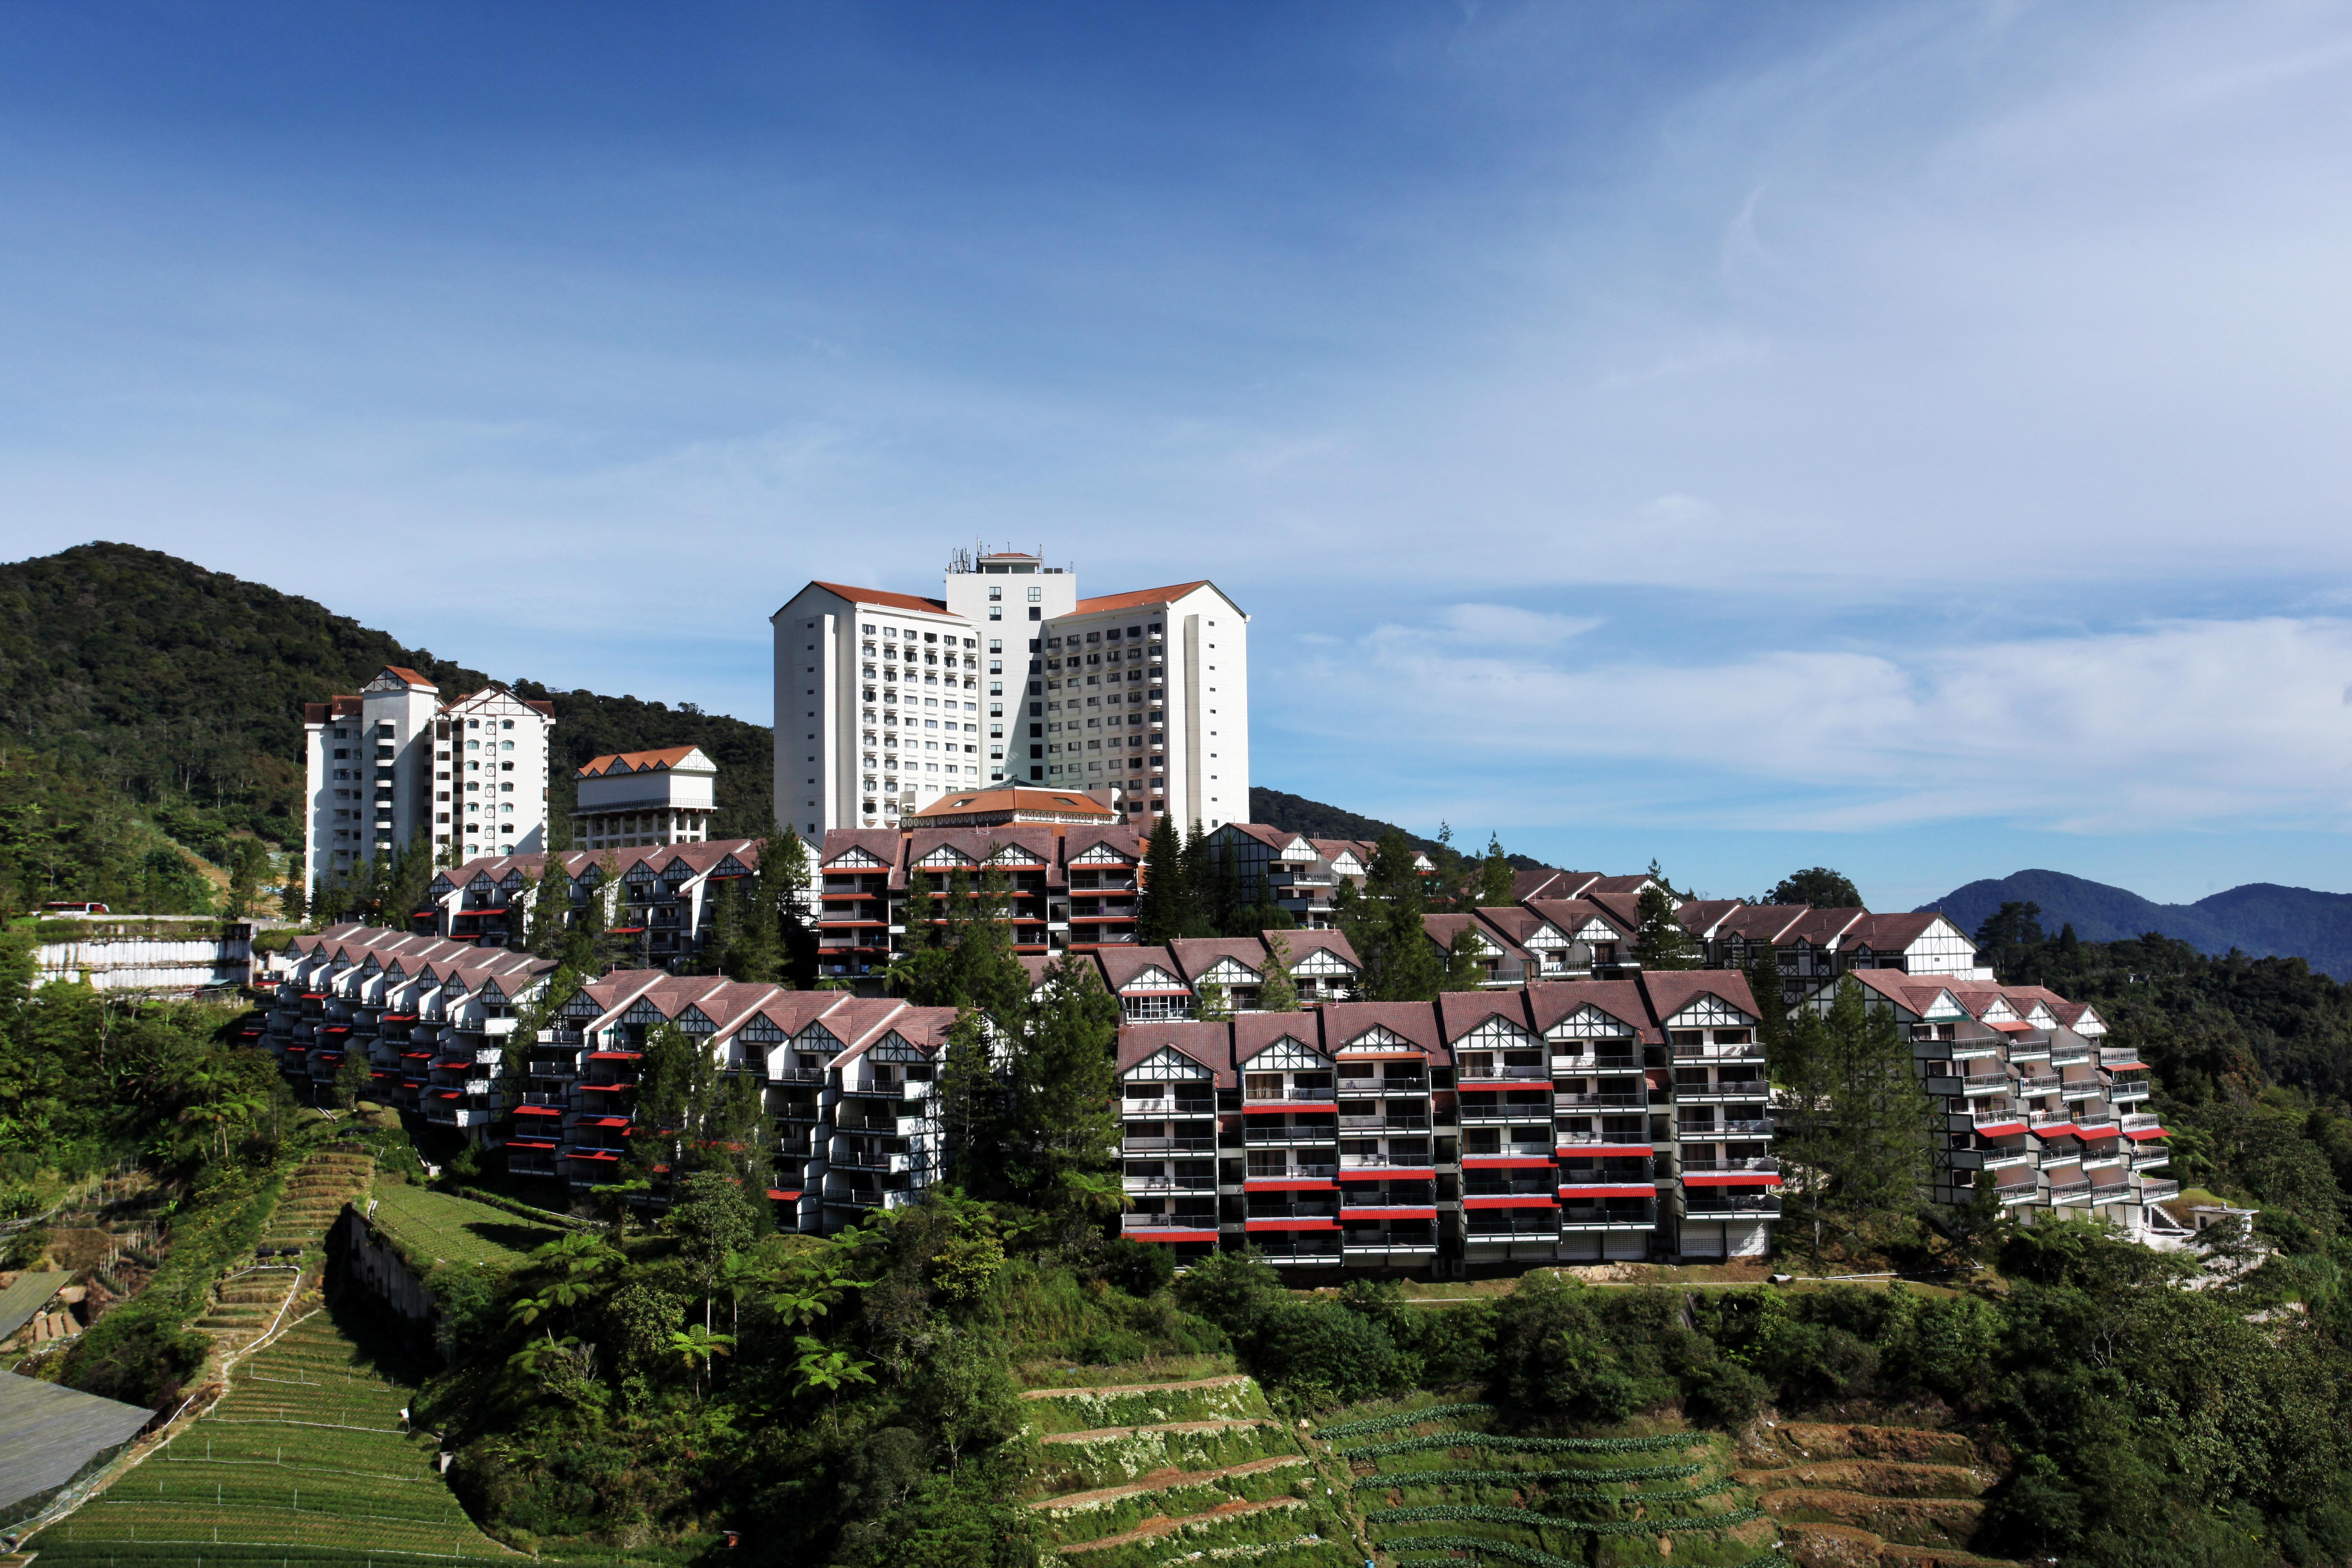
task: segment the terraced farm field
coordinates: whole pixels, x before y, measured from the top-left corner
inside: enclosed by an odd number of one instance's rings
[[[1255,1380],[1236,1373],[1173,1381],[1030,1390],[1024,1397],[1026,1426],[1040,1439],[1044,1490],[1030,1500],[1048,1543],[1075,1568],[1156,1568],[1190,1562],[1246,1563],[1252,1568],[1353,1568],[1362,1561],[1297,1439],[1274,1416]]]
[[[1744,1443],[1738,1477],[1759,1493],[1759,1504],[1780,1522],[1799,1568],[2015,1568],[1969,1550],[1983,1521],[1982,1494],[2002,1478],[1964,1435],[1931,1429],[1841,1423],[1785,1422],[1754,1434]]]
[[[270,1217],[268,1230],[259,1246],[266,1253],[298,1252],[235,1269],[215,1286],[195,1327],[213,1335],[223,1350],[234,1350],[260,1337],[277,1321],[303,1268],[316,1269],[326,1233],[349,1200],[365,1189],[373,1167],[369,1156],[342,1150],[321,1150],[312,1153],[289,1180]]]
[[[394,1364],[381,1361],[322,1310],[300,1321],[235,1372],[230,1392],[207,1414],[74,1514],[46,1530],[32,1542],[44,1563],[93,1565],[238,1560],[338,1564],[381,1559],[517,1557],[473,1526],[436,1469],[432,1438],[404,1433],[401,1415],[412,1390]]]
[[[544,1225],[474,1200],[405,1184],[387,1185],[375,1191],[376,1206],[370,1217],[411,1258],[425,1268],[440,1261],[482,1265],[507,1270],[519,1266],[529,1252],[568,1233],[551,1223]]]
[[[1419,1401],[1395,1406],[1365,1406],[1318,1429],[1316,1439],[1348,1474],[1351,1505],[1386,1563],[1414,1565],[1510,1563],[1539,1568],[1643,1568],[1686,1564],[1700,1568],[1789,1568],[1776,1548],[1779,1530],[1733,1473],[1732,1444],[1722,1435],[1688,1431],[1591,1437],[1529,1436],[1495,1431],[1487,1406]]]

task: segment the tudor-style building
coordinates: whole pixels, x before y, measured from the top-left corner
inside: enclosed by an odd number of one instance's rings
[[[1906,1030],[1931,1110],[1934,1201],[1953,1205],[1972,1202],[1979,1182],[1989,1182],[2000,1206],[2023,1220],[2058,1210],[2097,1215],[2130,1237],[2146,1233],[2147,1206],[2178,1197],[2179,1184],[2157,1173],[2168,1165],[2167,1131],[2145,1107],[2149,1091],[2147,1066],[2131,1047],[2106,1046],[2107,1026],[2095,1009],[2040,987],[2014,986],[1877,969],[1853,972],[1870,1006],[1889,1011]]]
[[[1767,1250],[1780,1183],[1759,1082],[1749,1089],[1759,1017],[1738,973],[1685,971],[1624,981],[1540,984],[1517,990],[1446,994],[1435,1004],[1330,1003],[1298,1014],[1250,1014],[1222,1024],[1147,1016],[1122,1028],[1118,1057],[1126,1188],[1139,1206],[1125,1231],[1195,1256],[1213,1246],[1255,1246],[1285,1268],[1388,1270],[1618,1258],[1754,1257]]]
[[[578,850],[557,856],[528,855],[480,858],[436,874],[427,889],[428,909],[417,912],[417,921],[450,940],[488,946],[520,946],[527,941],[539,879],[551,873],[566,877],[565,920],[571,921],[601,892],[609,930],[635,938],[635,962],[646,967],[682,968],[696,956],[710,931],[719,891],[731,879],[751,876],[759,865],[757,840],[736,839],[598,852]],[[604,866],[609,859],[617,876],[606,889]]]
[[[716,763],[698,747],[688,745],[595,757],[576,771],[577,806],[572,815],[574,843],[593,851],[708,841],[715,811]]]

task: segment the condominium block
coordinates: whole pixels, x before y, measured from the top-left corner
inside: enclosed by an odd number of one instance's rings
[[[532,852],[546,848],[549,733],[555,721],[551,703],[521,700],[498,682],[443,703],[436,687],[412,669],[387,666],[359,692],[305,705],[306,810],[305,866],[311,893],[330,876],[346,876],[364,862],[425,844],[436,858],[481,853]]]
[[[1245,816],[1248,790],[1247,616],[1206,580],[1084,599],[1072,572],[1012,552],[956,558],[938,599],[816,580],[773,615],[776,795],[777,816],[814,839],[830,829],[891,827],[951,792],[1016,784],[1085,792],[1135,826],[1165,814],[1211,828]]]

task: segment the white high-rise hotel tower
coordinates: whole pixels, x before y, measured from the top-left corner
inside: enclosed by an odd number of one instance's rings
[[[811,837],[833,828],[887,827],[949,794],[1014,787],[1082,791],[1145,826],[1162,813],[1209,827],[1248,817],[1247,616],[1207,580],[1081,600],[1072,571],[1045,566],[1035,554],[956,552],[939,599],[813,581],[773,615],[777,819]]]

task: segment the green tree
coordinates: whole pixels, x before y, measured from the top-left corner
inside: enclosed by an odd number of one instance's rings
[[[1041,1209],[1079,1218],[1104,1206],[1106,1190],[1111,1208],[1119,1203],[1114,1172],[1118,1127],[1114,1101],[1116,1041],[1120,1015],[1118,1000],[1105,989],[1094,964],[1081,957],[1065,955],[1052,963],[1014,1050],[1013,1106],[1007,1142],[1009,1173],[1016,1192]]]
[[[1292,972],[1292,953],[1287,941],[1274,929],[1263,933],[1268,953],[1264,968],[1258,997],[1258,1010],[1272,1013],[1290,1013],[1299,1011],[1299,996]]]
[[[1777,883],[1759,902],[1773,905],[1806,905],[1825,909],[1851,909],[1866,907],[1853,882],[1834,869],[1818,866],[1792,873]]]
[[[1424,925],[1424,889],[1412,847],[1401,831],[1392,829],[1379,840],[1363,889],[1335,900],[1335,914],[1363,965],[1363,999],[1381,1001],[1425,1001],[1433,999],[1442,988],[1444,967]]]
[[[1480,907],[1501,908],[1515,904],[1516,875],[1497,835],[1490,835],[1490,842],[1477,867],[1475,901]]]
[[[372,1086],[373,1080],[365,1050],[347,1045],[331,1080],[331,1093],[337,1108],[347,1111],[354,1109]]]
[[[231,873],[222,913],[229,919],[245,919],[251,915],[261,879],[268,869],[268,858],[267,851],[257,840],[248,837],[232,838],[229,855]]]
[[[1001,1190],[1003,1179],[1004,1089],[992,1059],[990,1018],[976,1007],[966,1005],[949,1030],[941,1056],[940,1087],[948,1176],[966,1191],[988,1197]]]
[[[310,915],[307,886],[306,859],[300,853],[291,853],[287,858],[284,882],[278,890],[278,899],[282,918],[299,926],[306,924]]]
[[[1454,934],[1449,948],[1445,970],[1440,984],[1441,990],[1452,992],[1477,990],[1487,978],[1486,961],[1490,951],[1488,945],[1471,925],[1466,924]]]
[[[2007,901],[1982,921],[1973,937],[1985,960],[2007,984],[2022,984],[2027,973],[2037,967],[2035,961],[2047,938],[2039,921],[2040,907],[2030,901]]]
[[[1768,944],[1758,943],[1749,949],[1742,970],[1759,1013],[1759,1042],[1764,1048],[1769,1072],[1775,1082],[1780,1081],[1779,1068],[1787,1054],[1789,1019],[1776,953]]]
[[[1143,945],[1161,945],[1189,933],[1186,922],[1190,893],[1182,833],[1170,815],[1160,816],[1147,846],[1142,869],[1143,884],[1137,903],[1137,941]]]
[[[1244,898],[1237,853],[1223,848],[1203,837],[1200,852],[1213,867],[1208,882],[1208,901],[1207,922],[1216,935],[1236,938],[1255,934],[1254,912]]]
[[[571,878],[562,855],[553,853],[545,856],[538,877],[526,877],[524,929],[527,949],[535,957],[557,958],[562,951],[567,925],[572,911]]]
[[[1638,902],[1639,923],[1633,945],[1633,956],[1643,970],[1686,970],[1699,967],[1701,960],[1696,945],[1676,918],[1675,900],[1658,879],[1644,886]]]
[[[758,844],[759,865],[752,896],[763,911],[772,909],[780,961],[773,981],[789,988],[806,989],[814,985],[818,972],[818,949],[815,922],[809,902],[811,874],[809,856],[804,841],[789,826]]]
[[[1784,1163],[1788,1217],[1807,1236],[1816,1263],[1825,1238],[1863,1237],[1916,1211],[1929,1174],[1928,1102],[1915,1073],[1911,1047],[1890,1008],[1869,1006],[1857,981],[1842,980],[1826,1014],[1802,1009],[1792,1019],[1780,1098],[1775,1149]]]
[[[717,879],[708,893],[711,905],[710,932],[703,952],[703,969],[709,973],[742,979],[738,962],[744,933],[745,901],[740,878]]]
[[[1202,1022],[1229,1022],[1235,1016],[1229,991],[1222,982],[1202,979],[1196,987],[1195,1020]]]

